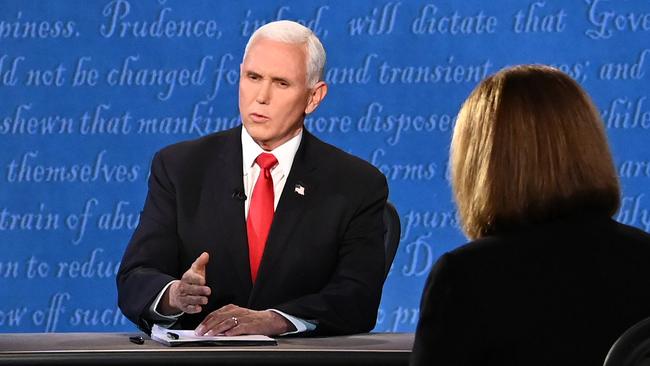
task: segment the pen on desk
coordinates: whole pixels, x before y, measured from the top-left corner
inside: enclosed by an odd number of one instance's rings
[[[179,339],[179,335],[176,333],[171,332],[167,332],[167,336],[172,339],[177,340]]]
[[[130,337],[129,338],[130,342],[140,345],[144,344],[144,338],[141,336],[132,336]]]

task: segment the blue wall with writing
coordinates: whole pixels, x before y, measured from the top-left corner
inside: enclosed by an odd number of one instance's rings
[[[602,113],[625,194],[617,219],[650,232],[650,80],[650,2],[641,0],[513,1],[214,1],[130,0],[0,1],[0,332],[126,331],[136,329],[121,314],[116,305],[115,274],[143,204],[150,160],[155,151],[173,142],[191,139],[238,125],[237,92],[239,65],[246,41],[257,27],[274,19],[293,19],[307,25],[320,36],[328,53],[326,77],[331,89],[326,101],[306,121],[306,127],[321,138],[371,162],[389,178],[390,200],[396,204],[402,220],[402,242],[386,285],[375,331],[414,331],[422,287],[431,266],[441,254],[466,242],[458,227],[446,172],[451,133],[458,107],[479,80],[505,66],[522,63],[543,63],[557,66],[575,78],[591,94]]]

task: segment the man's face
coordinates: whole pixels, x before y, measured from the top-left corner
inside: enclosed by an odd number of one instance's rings
[[[307,88],[306,51],[304,44],[289,44],[262,38],[258,38],[252,43],[242,64],[239,88],[239,108],[243,125],[254,140],[265,150],[272,150],[297,135],[303,124],[304,116],[316,109],[326,92],[326,85],[320,81],[314,88]]]

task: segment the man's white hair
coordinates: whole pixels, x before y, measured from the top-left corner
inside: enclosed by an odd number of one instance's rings
[[[250,38],[246,46],[243,58],[244,60],[248,53],[250,47],[256,39],[263,38],[284,43],[297,44],[306,44],[306,50],[307,86],[311,88],[319,81],[323,80],[326,57],[325,51],[322,44],[316,35],[308,28],[294,21],[282,20],[268,23],[257,29]]]

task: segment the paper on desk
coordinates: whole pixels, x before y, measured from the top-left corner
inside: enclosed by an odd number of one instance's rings
[[[194,330],[173,330],[154,325],[152,329],[151,339],[163,344],[170,346],[187,345],[212,346],[241,346],[264,345],[277,345],[277,342],[272,338],[262,335],[223,336],[199,336],[195,335]],[[173,335],[173,334],[178,335],[178,340]]]

